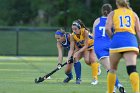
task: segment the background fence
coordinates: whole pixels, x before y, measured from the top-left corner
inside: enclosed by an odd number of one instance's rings
[[[59,28],[30,28],[32,27],[27,28],[11,27],[0,27],[0,55],[4,55],[23,56],[56,56],[58,55],[57,51],[56,42],[54,35],[55,31]],[[64,51],[64,55],[66,54]]]

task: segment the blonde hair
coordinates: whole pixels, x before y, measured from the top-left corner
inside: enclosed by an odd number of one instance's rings
[[[131,9],[129,4],[129,0],[116,0],[116,2],[119,6],[124,7],[128,9]]]

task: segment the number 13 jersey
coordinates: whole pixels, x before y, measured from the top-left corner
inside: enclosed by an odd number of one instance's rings
[[[114,10],[113,23],[114,23],[113,26],[114,24],[115,33],[118,32],[129,32],[133,34],[136,34],[135,29],[135,16],[133,11],[129,9],[124,8],[121,8]]]

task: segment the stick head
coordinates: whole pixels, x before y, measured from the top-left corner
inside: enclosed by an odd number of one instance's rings
[[[44,78],[40,77],[38,78],[37,78],[34,80],[36,84],[44,81]]]

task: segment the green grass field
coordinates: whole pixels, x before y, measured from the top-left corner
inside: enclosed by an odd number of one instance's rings
[[[48,73],[53,70],[56,66],[57,58],[55,57],[0,57],[0,93],[106,93],[107,89],[106,82],[106,72],[104,68],[102,67],[101,66],[102,72],[102,73],[99,77],[99,84],[95,86],[94,86],[90,84],[92,80],[91,75],[91,71],[90,67],[85,64],[83,60],[81,60],[82,66],[82,82],[80,85],[76,85],[75,83],[75,77],[71,82],[67,84],[62,83],[63,79],[66,77],[64,73],[64,68],[63,68],[59,71],[51,76],[52,79],[51,80],[47,80],[44,82],[39,84],[35,84],[34,81],[35,78],[41,76],[45,75],[45,73]],[[118,76],[120,80],[124,86],[127,92],[128,93],[132,93],[131,88],[130,82],[127,74],[126,71],[124,60],[121,60],[118,70]],[[137,69],[140,74],[140,60],[138,60]],[[75,76],[74,69],[73,71],[73,75]]]

